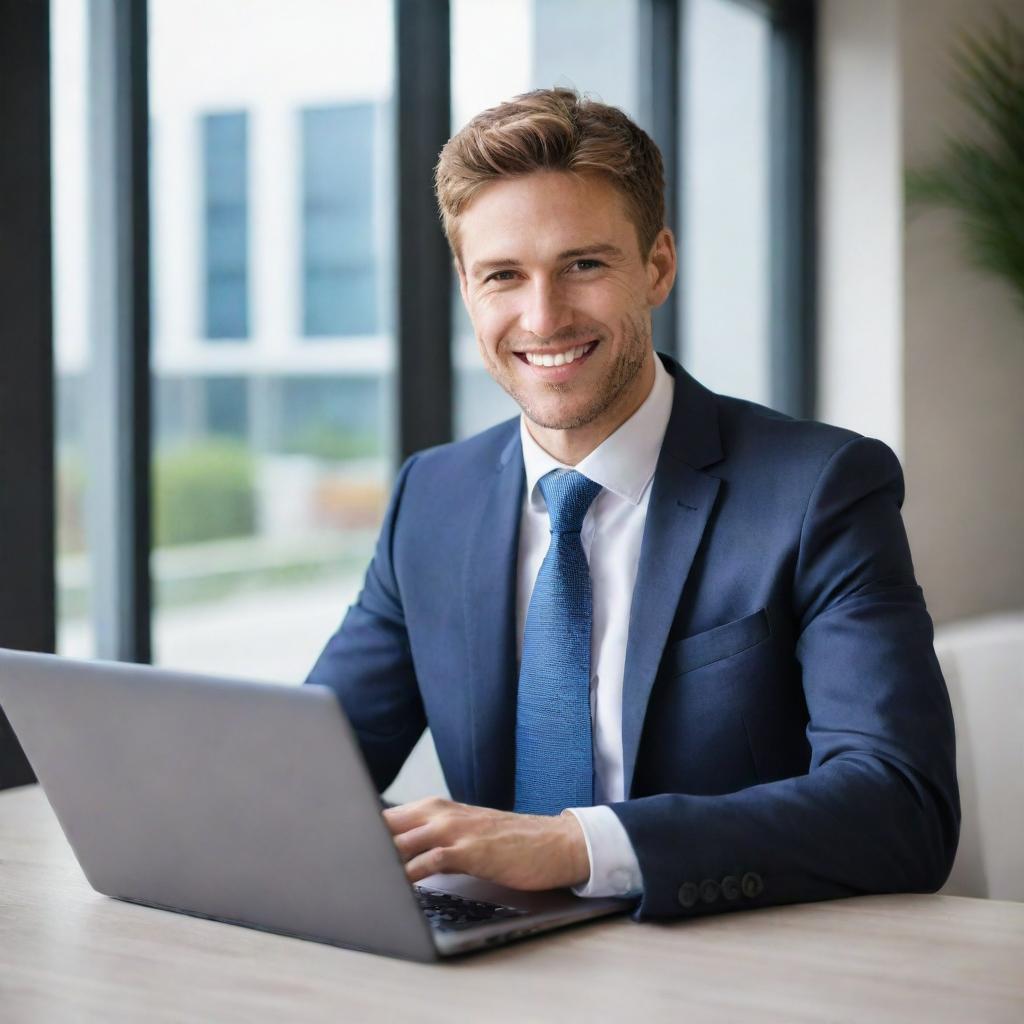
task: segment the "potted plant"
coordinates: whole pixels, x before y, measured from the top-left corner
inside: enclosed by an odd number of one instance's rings
[[[999,276],[1011,285],[1019,305],[1024,309],[1024,29],[1016,27],[1003,13],[988,27],[961,35],[952,52],[954,90],[975,116],[977,130],[968,137],[949,137],[938,160],[931,166],[909,171],[904,179],[908,206],[944,206],[960,213],[968,258],[976,267]]]

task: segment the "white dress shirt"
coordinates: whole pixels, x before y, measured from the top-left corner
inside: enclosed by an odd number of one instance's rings
[[[550,543],[550,520],[538,480],[550,471],[574,469],[603,487],[586,514],[581,531],[581,543],[591,569],[592,609],[590,704],[593,735],[595,807],[571,809],[581,824],[585,836],[591,871],[587,884],[573,889],[579,896],[618,896],[642,892],[642,878],[636,856],[623,824],[605,804],[624,800],[622,725],[623,681],[630,611],[653,477],[672,407],[675,381],[655,356],[655,383],[640,409],[575,467],[564,466],[541,448],[529,433],[524,416],[520,419],[526,488],[521,518],[517,582],[517,653],[521,662],[526,615],[536,578]]]

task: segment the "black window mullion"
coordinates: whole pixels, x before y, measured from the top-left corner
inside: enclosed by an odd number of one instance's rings
[[[397,316],[399,455],[404,459],[417,450],[451,440],[453,434],[451,330],[452,263],[440,224],[433,191],[433,170],[438,154],[450,135],[450,21],[448,0],[424,3],[419,0],[396,0],[397,196]]]
[[[126,281],[130,281],[131,292],[127,305],[130,317],[126,347],[132,353],[130,371],[132,398],[128,418],[134,426],[131,454],[132,470],[129,492],[133,535],[130,563],[130,606],[134,608],[133,620],[126,633],[132,643],[125,654],[137,663],[152,661],[152,591],[150,569],[152,519],[151,467],[152,463],[151,364],[151,253],[149,175],[148,2],[121,5],[125,10],[120,33],[129,46],[127,94],[130,137],[126,142],[131,184],[129,191],[131,249],[121,251],[121,271]]]
[[[648,13],[649,41],[645,47],[650,56],[650,104],[649,119],[652,137],[662,153],[665,175],[665,222],[678,241],[682,227],[681,176],[680,172],[682,127],[684,112],[684,84],[679,56],[682,48],[685,0],[651,0]],[[683,351],[682,323],[675,290],[673,296],[653,313],[654,348],[680,357]],[[686,254],[680,251],[676,288],[682,281],[682,261]]]
[[[5,156],[0,162],[0,307],[3,311],[0,363],[0,646],[49,653],[55,649],[55,578],[54,387],[52,298],[49,4],[0,0],[0,124]],[[0,789],[35,782],[35,777],[5,716],[0,710]]]
[[[769,108],[770,270],[771,389],[773,406],[794,416],[809,417],[815,412],[816,252],[816,155],[814,58],[814,0],[779,0],[771,5]]]

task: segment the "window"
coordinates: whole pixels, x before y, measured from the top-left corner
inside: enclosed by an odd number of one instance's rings
[[[203,116],[202,121],[202,137],[204,200],[205,334],[209,339],[239,339],[249,335],[248,239],[248,118],[246,113],[225,113]]]
[[[246,440],[249,435],[249,396],[246,378],[231,376],[226,377],[211,376],[205,379],[205,400],[206,430],[209,435]]]
[[[374,108],[369,103],[302,110],[303,267],[303,332],[306,336],[369,335],[378,330],[376,261],[373,218],[374,146]]]
[[[90,487],[96,470],[90,454],[90,374],[94,351],[88,326],[91,300],[86,186],[81,169],[88,164],[90,140],[87,97],[86,9],[84,0],[55,0],[51,7],[51,104],[53,237],[53,276],[55,387],[57,604],[57,651],[63,654],[88,658],[96,653],[92,618],[95,593],[95,539],[89,527],[88,509],[94,496]]]
[[[149,96],[151,123],[160,145],[150,148],[153,300],[160,313],[152,334],[153,661],[164,666],[295,683],[301,682],[359,588],[385,506],[394,462],[393,341],[383,314],[392,272],[384,240],[392,227],[386,197],[393,70],[391,5],[339,0],[298,0],[286,6],[242,0],[149,0]],[[205,252],[203,269],[196,273],[196,253]]]
[[[711,389],[765,404],[772,405],[769,248],[769,64],[770,22],[760,10],[729,0],[689,0],[680,60],[686,111],[681,139],[682,266],[675,290],[682,336],[682,360],[690,373]]]

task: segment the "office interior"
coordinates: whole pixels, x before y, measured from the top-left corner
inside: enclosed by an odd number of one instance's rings
[[[907,202],[906,176],[941,159],[948,139],[978,136],[977,116],[956,92],[951,54],[960,35],[1000,25],[1024,32],[1021,0],[456,0],[375,2],[152,0],[147,3],[0,1],[0,306],[4,311],[0,382],[0,646],[299,684],[358,591],[396,469],[411,451],[468,436],[518,411],[485,373],[455,285],[430,186],[437,150],[476,111],[534,87],[566,84],[626,110],[660,144],[667,164],[668,216],[682,254],[675,296],[655,317],[655,342],[710,388],[881,438],[899,455],[906,476],[905,522],[956,716],[964,829],[948,893],[1024,901],[1024,789],[1019,737],[1024,723],[1024,317],[1020,286],[971,262],[959,212]],[[427,734],[387,796],[398,801],[445,790]],[[0,714],[0,789],[32,784],[31,768]]]

